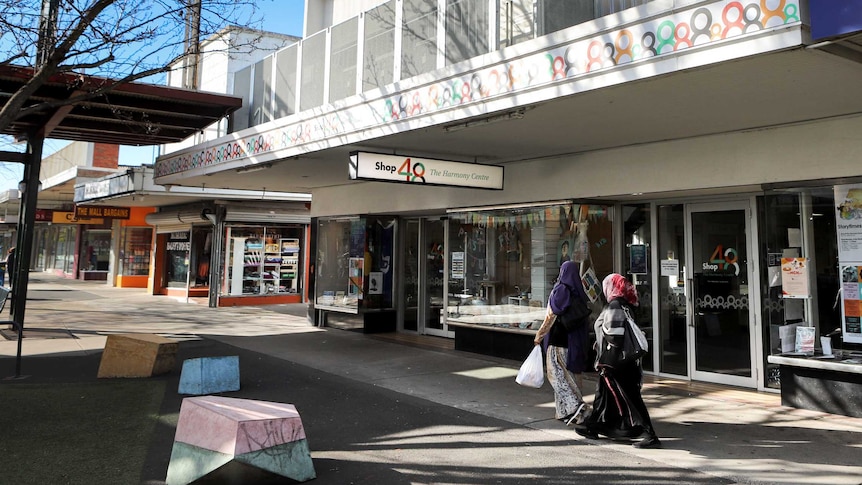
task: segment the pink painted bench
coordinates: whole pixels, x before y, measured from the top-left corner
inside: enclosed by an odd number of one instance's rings
[[[167,485],[188,484],[205,476],[233,461],[248,465],[301,482],[314,479],[316,476],[301,419],[294,406],[290,404],[213,396],[200,396],[183,399],[166,479]]]

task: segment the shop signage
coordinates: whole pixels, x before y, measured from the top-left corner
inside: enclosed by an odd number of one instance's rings
[[[485,189],[503,190],[503,166],[478,164],[432,159],[391,155],[366,152],[351,152],[349,164],[349,179],[355,179],[427,185],[465,187]]]
[[[704,273],[728,272],[731,271],[738,276],[740,272],[738,253],[736,249],[731,247],[724,248],[722,244],[718,244],[715,248],[712,253],[708,262],[702,262],[702,269]]]
[[[100,218],[86,217],[78,217],[75,212],[65,212],[53,211],[51,221],[52,223],[61,224],[88,224],[99,225],[104,224],[104,219]]]
[[[123,174],[112,178],[90,182],[80,185],[75,188],[75,202],[102,198],[127,193],[134,190],[133,178],[127,174]]]
[[[35,222],[53,222],[53,210],[49,209],[36,209],[35,214]]]
[[[95,217],[113,219],[130,219],[130,208],[126,207],[98,206],[76,206],[76,213],[78,217]]]
[[[862,0],[848,0],[836,1],[815,1],[808,4],[812,39],[816,41],[837,36],[851,34],[862,31]]]

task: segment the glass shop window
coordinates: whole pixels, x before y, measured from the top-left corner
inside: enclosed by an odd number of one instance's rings
[[[537,329],[543,319],[549,294],[559,275],[559,269],[563,262],[569,260],[581,263],[583,275],[596,299],[594,310],[600,310],[600,279],[613,270],[613,236],[612,207],[599,205],[566,204],[456,213],[450,214],[450,241],[447,322],[453,324],[473,324],[512,329]]]

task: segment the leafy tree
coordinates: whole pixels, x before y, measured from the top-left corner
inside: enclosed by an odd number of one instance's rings
[[[186,39],[206,39],[230,26],[253,28],[261,23],[254,0],[44,0],[0,0],[0,66],[17,66],[32,76],[16,92],[2,95],[7,97],[0,113],[0,132],[4,132],[13,121],[33,113],[51,112],[64,105],[74,104],[106,93],[121,84],[153,77],[183,66],[184,62],[195,57],[198,43]],[[64,100],[39,100],[32,95],[48,80],[61,74],[70,75],[69,82],[75,82],[76,75],[91,75],[107,80],[101,83],[78,86],[73,96]],[[244,46],[230,45],[232,51],[253,48],[254,38]],[[53,4],[57,8],[43,10],[43,5]]]

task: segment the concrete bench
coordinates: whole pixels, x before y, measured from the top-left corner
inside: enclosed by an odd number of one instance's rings
[[[185,360],[182,367],[179,385],[179,394],[194,395],[201,395],[232,391],[238,391],[240,387],[239,356],[224,356],[222,357],[205,357]]]
[[[214,396],[186,397],[182,403],[166,478],[167,485],[187,484],[202,478],[232,462],[237,462],[301,482],[317,478],[315,472],[301,419],[294,406],[289,404]]]
[[[112,334],[107,337],[98,372],[98,378],[129,377],[147,377],[167,373],[174,369],[178,345],[177,341],[151,334]]]

